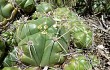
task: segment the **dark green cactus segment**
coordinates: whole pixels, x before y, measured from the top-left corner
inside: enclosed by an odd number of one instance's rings
[[[5,49],[6,47],[3,39],[0,37],[0,63],[1,61],[2,60],[5,53]]]
[[[42,2],[38,5],[37,4],[36,11],[33,13],[32,18],[34,19],[45,16],[45,15],[50,16],[48,15],[46,14],[54,9],[53,8],[53,7],[50,3]]]
[[[44,36],[40,33],[36,33],[36,34],[31,35],[25,38],[18,44],[20,49],[22,49],[22,50],[26,56],[35,61],[37,66],[38,65],[39,65],[43,55],[43,53],[45,46],[45,40]],[[34,64],[34,66],[35,66],[35,65]]]
[[[13,20],[17,12],[17,8],[13,8],[15,7],[11,4],[13,3],[11,3],[6,0],[0,0],[0,23],[1,21],[0,26],[3,30],[4,29],[7,27],[5,25],[12,20]]]
[[[27,12],[28,13],[33,11],[35,7],[35,3],[34,0],[15,0],[15,2],[16,2],[18,6],[20,6],[21,9],[25,11],[23,12]]]
[[[0,0],[0,6],[4,6],[6,4],[7,0]]]
[[[95,14],[103,13],[108,14],[110,14],[110,1],[108,0],[101,0],[103,1],[98,0],[94,0],[94,3],[92,7]]]
[[[16,32],[16,39],[19,39],[18,43],[18,47],[22,52],[23,50],[23,54],[20,58],[21,61],[25,64],[34,66],[38,65],[36,66],[42,66],[49,65],[51,66],[55,64],[63,63],[63,62],[65,59],[64,55],[68,52],[68,44],[69,46],[68,41],[69,41],[68,36],[69,36],[68,33],[63,35],[62,36],[63,32],[62,31],[66,32],[66,31],[63,26],[57,26],[55,22],[52,17],[48,17],[44,16],[45,17],[40,17],[36,20],[30,20],[25,23],[26,24],[21,24],[18,28]],[[26,61],[29,60],[33,62],[33,63]],[[32,25],[34,26],[31,26]]]
[[[14,66],[15,66],[16,63],[18,59],[17,56],[17,52],[18,52],[17,48],[15,48],[10,52],[9,53],[6,58],[5,58],[3,62],[3,66],[7,67]]]
[[[11,3],[6,4],[2,9],[1,7],[2,13],[2,15],[7,18],[10,17],[12,12],[14,8]]]
[[[52,10],[53,10],[52,5],[50,3],[42,2],[36,7],[36,10],[39,12],[46,13]]]
[[[77,57],[72,59],[69,63],[64,66],[64,70],[86,70],[90,69],[91,70],[92,68],[91,64],[89,62],[86,58],[85,56],[77,56]]]
[[[12,4],[7,2],[6,0],[2,1],[2,0],[1,0],[0,4],[1,2],[0,7],[0,15],[4,17],[5,18],[9,18],[10,17],[12,12],[14,8]]]

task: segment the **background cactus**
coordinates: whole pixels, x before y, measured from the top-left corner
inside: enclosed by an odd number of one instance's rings
[[[52,26],[56,23],[55,22],[52,18],[48,17],[41,17],[43,18],[39,18],[36,20],[30,20],[28,23],[27,21],[25,25],[24,23],[21,29],[19,27],[17,30],[16,34],[16,38],[20,40],[18,40],[18,45],[21,51],[23,51],[24,55],[31,59],[36,63],[31,65],[39,65],[40,66],[50,65],[58,63],[63,63],[61,62],[65,60],[63,59],[65,59],[63,55],[66,53],[67,53],[68,46],[66,42],[65,41],[64,42],[62,38],[57,40],[58,37],[61,36],[59,32],[60,32],[60,30],[56,28],[55,28]],[[21,59],[22,62],[27,63],[29,63],[22,60],[23,58],[23,54],[20,59]],[[31,64],[31,61],[29,64],[30,66]],[[55,36],[55,41],[54,39]],[[57,34],[58,32],[58,36]]]
[[[13,3],[11,3],[6,0],[1,0],[0,3],[0,29],[6,29],[6,26],[5,25],[12,20],[13,20],[17,12],[17,8],[13,8],[15,7],[11,4]]]
[[[81,19],[80,22],[76,22],[74,23],[73,21],[73,28],[72,32],[73,38],[75,45],[79,48],[85,48],[90,47],[90,46],[92,43],[92,34],[93,36],[91,29],[90,31],[90,27],[89,29],[82,21],[81,23]]]
[[[1,11],[0,15],[1,15],[5,18],[9,18],[10,17],[12,12],[14,8],[12,4],[7,2],[6,0],[1,0],[0,3],[0,11]]]
[[[77,1],[78,0],[41,0],[41,2],[44,1],[42,2],[47,2],[52,4],[57,7],[59,7],[70,6],[68,7],[75,6]]]
[[[88,60],[87,61],[86,57],[82,56],[78,56],[76,57],[71,60],[70,60],[69,64],[67,64],[64,66],[64,70],[92,70],[92,67]]]
[[[16,3],[18,7],[20,7],[23,11],[27,13],[32,12],[35,7],[35,3],[34,0],[15,0]]]

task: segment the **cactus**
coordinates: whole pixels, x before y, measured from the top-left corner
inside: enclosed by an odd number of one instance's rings
[[[9,21],[13,20],[13,19],[15,16],[17,12],[17,8],[14,8],[12,4],[13,3],[11,3],[6,0],[1,0],[0,3],[0,20],[1,24],[0,22],[0,27],[1,29],[3,25],[4,27]]]
[[[9,18],[10,17],[12,12],[14,9],[13,5],[5,0],[1,0],[0,3],[0,15],[4,17],[5,18]]]
[[[91,32],[90,28],[88,28],[83,22],[81,25],[81,22],[77,22],[74,24],[73,22],[73,28],[72,32],[73,38],[75,45],[79,48],[84,48],[82,49],[86,48],[89,48],[92,43],[92,30]]]
[[[22,69],[15,66],[16,67],[5,67],[1,70],[22,70]],[[30,67],[28,68],[23,69],[25,70],[37,70],[39,68],[35,67]]]
[[[63,63],[64,62],[66,58],[66,54],[67,54],[69,50],[68,49],[70,41],[71,36],[72,37],[73,43],[79,48],[86,48],[90,46],[92,42],[92,31],[88,28],[85,26],[84,21],[83,21],[72,11],[67,7],[58,8],[54,9],[51,4],[43,2],[42,2],[38,5],[37,5],[35,13],[31,16],[35,19],[26,20],[28,21],[23,20],[19,20],[14,22],[16,26],[16,29],[14,37],[17,43],[17,47],[12,48],[6,58],[4,59],[3,64],[4,67],[13,66],[17,66],[17,63],[19,63],[19,61],[26,65],[33,66],[38,66],[42,67],[47,66],[53,66],[57,64],[59,65]],[[32,0],[16,0],[16,3],[19,4],[20,8],[29,13],[30,11],[31,13],[34,7],[34,1]],[[28,12],[29,9],[26,9],[30,6],[33,8]],[[12,39],[11,37],[10,39]]]
[[[16,5],[19,6],[24,12],[29,13],[33,11],[35,7],[35,3],[34,0],[16,0],[14,1],[18,4]]]
[[[52,10],[53,9],[51,4],[43,2],[41,2],[36,8],[37,11],[39,12],[46,13]]]
[[[45,2],[41,2],[38,6],[37,4],[36,11],[33,13],[32,18],[35,19],[39,17],[42,17],[48,13],[49,12],[53,10],[53,8],[51,4]]]
[[[68,46],[66,40],[65,42],[63,38],[57,40],[58,37],[62,35],[58,32],[62,32],[57,28],[56,28],[52,26],[56,23],[55,22],[51,17],[41,17],[43,18],[39,18],[36,20],[30,20],[27,22],[25,22],[27,23],[20,26],[22,27],[17,28],[16,37],[16,39],[18,43],[18,45],[21,51],[22,50],[24,52],[20,58],[21,61],[25,63],[31,65],[35,65],[33,66],[37,65],[40,66],[51,65],[59,63],[62,63],[63,62],[65,58],[64,59],[64,54],[67,53]],[[30,63],[32,62],[28,63],[30,62],[26,61],[25,62],[26,58],[31,59],[32,59],[33,62],[34,60],[34,64]],[[24,59],[25,57],[25,60],[22,59]]]
[[[87,61],[86,57],[82,56],[78,56],[74,58],[70,60],[71,61],[67,64],[65,64],[64,69],[65,70],[92,70],[92,67],[88,60]]]

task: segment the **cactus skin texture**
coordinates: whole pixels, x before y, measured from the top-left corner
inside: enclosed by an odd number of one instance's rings
[[[36,11],[33,13],[32,18],[35,19],[41,17],[45,15],[49,12],[53,10],[53,7],[50,3],[42,2],[38,5],[37,4]]]
[[[15,48],[10,52],[9,53],[6,57],[3,62],[3,66],[6,67],[8,67],[15,66],[17,61],[18,60],[16,54],[17,56],[17,49]]]
[[[83,48],[89,48],[92,43],[92,30],[91,32],[90,28],[88,28],[82,21],[80,22],[73,23],[73,28],[72,33],[74,42],[78,49],[79,48],[85,49]]]
[[[5,0],[4,1],[2,0],[0,2],[0,15],[4,17],[5,18],[9,18],[10,17],[12,12],[14,8],[11,3],[9,3]]]
[[[6,0],[0,0],[0,28],[4,28],[1,26],[5,26],[9,21],[13,20],[13,19],[15,16],[17,12],[17,8],[14,8],[12,4],[13,3],[10,3]]]
[[[64,69],[65,70],[92,70],[92,68],[89,62],[86,58],[87,57],[82,56],[78,56],[74,58],[70,60],[71,61],[67,64],[65,64]]]
[[[51,4],[43,2],[41,2],[36,8],[37,11],[39,12],[46,13],[52,10],[53,9]]]
[[[35,3],[34,0],[15,0],[15,1],[20,8],[25,12],[28,13],[33,11],[35,7]]]
[[[28,65],[32,65],[34,66],[38,65],[39,66],[52,65],[60,63],[64,63],[63,62],[65,58],[63,55],[66,53],[67,53],[68,46],[66,42],[61,38],[57,40],[58,37],[61,36],[59,32],[60,32],[62,31],[58,31],[58,29],[52,26],[56,23],[55,22],[51,17],[41,17],[43,18],[39,18],[36,20],[31,20],[29,21],[25,24],[21,25],[21,27],[17,28],[16,37],[18,43],[19,49],[23,51],[23,53],[20,58],[20,60],[24,63]],[[29,62],[29,60],[31,61],[33,62]],[[58,34],[58,35],[56,34],[57,32]]]

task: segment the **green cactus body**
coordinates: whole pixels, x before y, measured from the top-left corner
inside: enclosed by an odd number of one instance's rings
[[[16,67],[5,67],[1,70],[22,70]]]
[[[14,1],[18,4],[16,5],[19,5],[21,9],[25,11],[27,13],[32,12],[35,7],[35,5],[34,0],[16,0]]]
[[[78,57],[71,59],[71,61],[67,64],[65,64],[64,69],[65,70],[89,70],[87,69],[92,70],[92,68],[90,64],[86,58],[87,57],[82,56],[78,56]]]
[[[72,32],[72,36],[74,40],[75,45],[79,48],[84,48],[82,49],[86,48],[90,47],[90,46],[92,43],[92,31],[90,30],[91,29],[87,27],[84,23],[84,21],[83,23],[81,19],[80,21],[78,21],[74,23],[75,22],[72,23],[73,27],[71,28],[73,28]]]
[[[2,10],[2,15],[7,18],[10,17],[13,10],[14,9],[11,3],[7,3],[1,10]]]
[[[34,19],[45,16],[46,14],[47,16],[47,13],[53,10],[53,8],[51,4],[50,3],[42,2],[38,5],[37,4],[36,11],[33,13],[32,18]]]
[[[15,65],[17,61],[18,60],[16,54],[17,56],[17,49],[15,48],[10,52],[9,53],[6,57],[3,62],[3,66],[6,67],[8,67],[15,66]]]
[[[23,51],[23,53],[21,57],[19,59],[24,63],[28,65],[37,66],[42,66],[40,67],[47,65],[51,65],[51,66],[55,64],[63,63],[63,62],[65,59],[64,54],[66,54],[68,49],[68,44],[67,40],[63,40],[66,38],[62,37],[58,39],[58,37],[60,37],[62,32],[61,31],[60,29],[54,27],[55,21],[50,17],[41,17],[36,20],[30,20],[26,22],[26,23],[22,25],[18,28],[17,27],[16,38],[18,43],[19,49]],[[33,64],[30,62],[28,60],[32,61],[33,63]]]
[[[82,20],[81,22],[79,18],[76,14],[69,10],[70,9],[66,7],[64,8],[58,8],[54,10],[52,10],[52,6],[51,6],[46,3],[42,3],[36,7],[36,12],[42,15],[36,17],[39,19],[33,20],[34,19],[25,21],[21,20],[22,21],[16,23],[20,24],[19,23],[21,24],[17,27],[15,35],[15,38],[18,44],[18,49],[19,51],[15,52],[18,54],[14,54],[12,55],[16,55],[17,59],[12,56],[9,54],[5,60],[4,62],[8,64],[4,64],[4,66],[14,66],[14,64],[16,64],[9,60],[12,58],[14,59],[12,60],[19,60],[23,63],[27,65],[34,66],[42,66],[40,67],[48,66],[52,66],[56,64],[62,64],[64,61],[66,57],[65,56],[66,53],[68,53],[68,48],[70,41],[70,36],[71,36],[75,39],[73,39],[77,47],[82,48],[86,48],[91,45],[92,31],[87,28],[84,24]],[[26,1],[26,0],[16,0],[19,4],[19,5],[24,7],[24,4],[26,3],[30,3],[26,5],[25,6],[33,5],[31,3],[27,2]],[[81,69],[83,70],[83,65],[81,65]],[[71,33],[71,35],[69,34]],[[73,62],[75,62],[74,60]],[[28,0],[29,1],[31,0]]]
[[[3,1],[1,0],[0,3],[0,15],[1,15],[5,18],[9,18],[10,17],[13,10],[14,9],[11,3],[9,3],[5,0]]]
[[[6,0],[0,0],[0,23],[1,21],[0,25],[2,26],[5,26],[7,23],[8,22],[12,20],[13,20],[13,19],[15,16],[17,12],[17,8],[14,8],[12,4],[13,3],[11,3]],[[6,27],[4,27],[4,28],[5,28]]]
[[[37,11],[39,12],[46,13],[52,10],[53,9],[51,4],[49,3],[41,2],[36,8]]]

